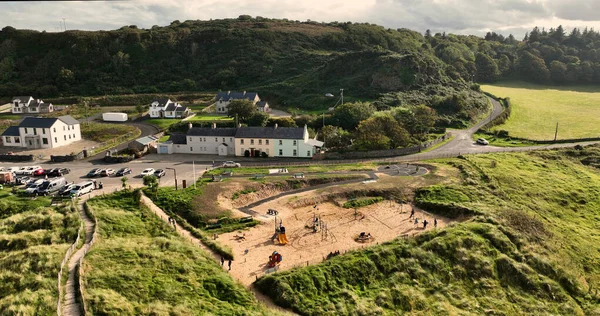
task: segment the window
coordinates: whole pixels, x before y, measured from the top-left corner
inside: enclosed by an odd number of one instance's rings
[[[218,138],[216,136],[215,138],[215,142],[218,142]]]
[[[15,137],[15,143],[20,143],[20,138],[19,137]]]
[[[28,129],[26,128],[24,129],[26,134],[28,133]]]
[[[266,152],[268,155],[269,153],[269,149],[267,147]]]
[[[66,126],[63,126],[63,131],[67,130],[66,129]]]
[[[279,140],[279,145],[283,145],[283,144],[282,140]]]
[[[37,131],[36,128],[33,128],[33,131],[34,135],[37,135]]]
[[[309,149],[307,152],[307,157],[310,157],[311,156],[311,152]]]
[[[293,146],[296,146],[297,145],[297,141],[295,139],[293,142]]]
[[[48,145],[48,139],[46,138],[42,138],[42,142],[44,145]]]
[[[192,137],[189,137],[189,141],[191,142],[192,141]]]
[[[283,150],[281,149],[279,149],[279,156],[283,156]]]
[[[251,139],[250,144],[253,145],[254,143],[254,139]]]
[[[71,129],[71,126],[69,125],[68,124],[67,128],[70,132]]]
[[[294,157],[297,156],[297,151],[295,148],[293,151],[293,155]]]
[[[76,137],[74,133],[73,135],[73,139],[77,138]]]
[[[259,143],[257,144],[262,145],[262,140],[259,140]]]
[[[12,143],[12,137],[6,137],[5,140],[6,138],[6,143]]]
[[[45,134],[46,134],[45,130],[47,129],[42,129],[42,133]]]
[[[193,151],[193,147],[190,147],[190,151]]]
[[[203,141],[206,142],[207,141],[206,138],[203,138]]]
[[[241,139],[240,142],[240,144],[244,144],[244,139]]]
[[[69,139],[71,139],[71,135],[69,133],[68,137],[69,135]]]
[[[269,145],[269,140],[267,140],[269,139],[265,140],[265,144],[268,145]]]
[[[58,141],[57,142],[57,137],[54,137],[54,142],[57,143]]]
[[[64,140],[66,141],[67,140],[67,136],[65,134],[64,136]]]
[[[222,140],[224,143],[226,141],[224,137]]]
[[[56,128],[53,128],[53,132],[56,133]]]
[[[233,142],[233,138],[230,138],[230,142]]]

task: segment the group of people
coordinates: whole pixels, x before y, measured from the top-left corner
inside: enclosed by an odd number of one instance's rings
[[[372,237],[370,233],[361,232],[359,236],[359,239],[364,240],[370,239]]]
[[[174,219],[170,217],[168,219],[169,224],[173,226],[174,229],[176,229],[176,223],[175,219]]]
[[[338,249],[337,251],[331,252],[328,254],[326,258],[327,258],[327,260],[333,257],[340,255],[340,251]]]
[[[419,219],[418,217],[415,217],[415,211],[413,207],[411,210],[411,213],[409,219],[414,217],[414,225],[418,225],[420,220]],[[423,229],[426,229],[427,225],[431,222],[429,222],[425,219],[422,223],[423,225]],[[438,223],[437,218],[434,218],[434,228],[437,228]]]

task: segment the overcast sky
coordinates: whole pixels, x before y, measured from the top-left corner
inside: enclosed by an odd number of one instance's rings
[[[81,2],[0,2],[0,27],[11,26],[18,28],[52,31],[62,28],[62,18],[66,18],[66,29],[99,30],[115,29],[125,25],[134,25],[145,28],[168,25],[172,20],[204,20],[236,17],[243,14],[273,18],[286,18],[294,20],[369,22],[391,28],[408,28],[423,33],[427,28],[434,32],[482,35],[491,30],[507,35],[512,32],[519,39],[534,26],[550,28],[561,24],[568,29],[588,26],[600,30],[600,0],[179,0],[175,1],[157,0],[135,0],[137,1]]]

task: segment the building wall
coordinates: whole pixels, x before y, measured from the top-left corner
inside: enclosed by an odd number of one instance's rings
[[[152,118],[160,118],[160,111],[163,109],[159,107],[150,107],[149,110],[149,116]]]
[[[173,145],[173,151],[176,153],[201,154],[214,155],[218,155],[218,147],[223,143],[228,144],[228,155],[235,155],[235,139],[233,136],[227,137],[221,136],[217,137],[213,136],[187,136],[187,145]]]
[[[265,152],[271,157],[274,153],[274,149],[273,145],[274,141],[273,139],[257,138],[235,138],[235,156],[245,156],[245,151],[253,149],[256,150],[260,150],[261,152]]]
[[[24,147],[24,145],[22,141],[20,136],[3,136],[3,146],[8,147]],[[19,141],[17,144],[17,140]]]
[[[31,140],[32,147],[43,148],[54,148],[67,145],[77,141],[81,140],[81,135],[80,124],[68,125],[59,120],[51,128],[30,128],[20,127],[19,129],[21,141],[21,147],[29,147],[29,141]]]
[[[230,101],[220,100],[218,101],[217,101],[215,106],[216,108],[216,112],[219,113],[224,114],[228,113],[228,106],[230,103]]]

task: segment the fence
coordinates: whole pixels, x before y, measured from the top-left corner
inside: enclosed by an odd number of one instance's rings
[[[34,156],[32,155],[14,155],[4,154],[0,154],[0,161],[19,162],[32,161],[34,160]]]
[[[67,263],[73,252],[75,248],[79,242],[81,237],[81,230],[86,228],[85,227],[83,222],[82,222],[78,231],[77,237],[74,243],[70,246],[65,255],[61,263],[60,268],[58,275],[58,292],[57,315],[61,315],[62,303],[61,305],[62,297],[62,275],[65,264]]]

